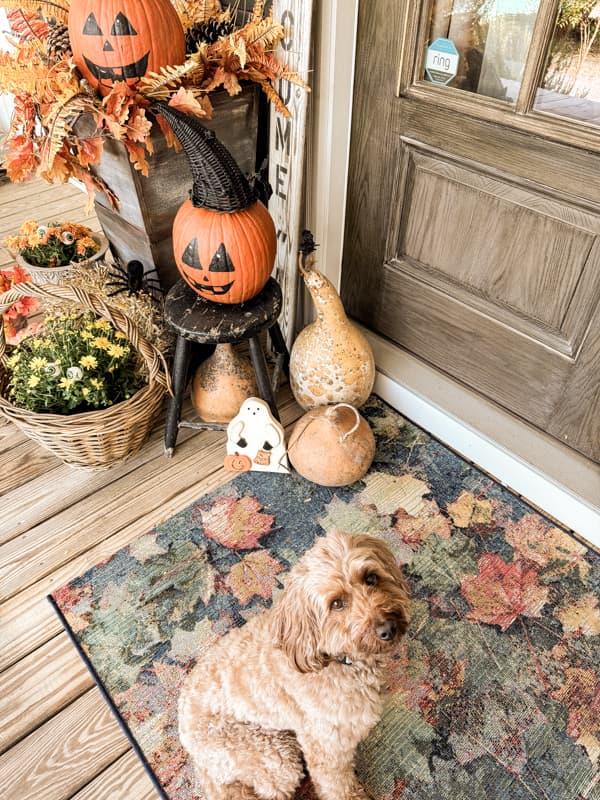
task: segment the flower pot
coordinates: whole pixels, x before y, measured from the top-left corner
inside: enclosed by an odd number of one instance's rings
[[[88,258],[77,262],[72,262],[60,267],[43,266],[30,264],[25,258],[18,253],[14,256],[18,265],[24,269],[30,276],[33,281],[39,284],[49,283],[50,284],[59,284],[77,268],[85,267],[92,263],[101,259],[105,254],[108,248],[108,241],[104,235],[100,233],[92,233],[91,236],[100,246],[98,251]]]

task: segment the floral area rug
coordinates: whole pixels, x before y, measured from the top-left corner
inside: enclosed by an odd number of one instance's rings
[[[375,398],[363,410],[378,441],[375,462],[364,480],[343,489],[320,488],[294,474],[246,473],[185,509],[58,591],[51,598],[150,771],[162,796],[171,800],[196,800],[201,797],[177,734],[176,703],[180,686],[198,651],[211,647],[217,638],[270,605],[289,569],[324,531],[335,528],[383,536],[404,564],[413,597],[411,626],[389,676],[389,693],[382,720],[361,746],[356,760],[359,776],[376,800],[596,800],[600,797],[600,694],[597,669],[600,664],[599,556]],[[308,779],[298,791],[298,798],[314,800]]]

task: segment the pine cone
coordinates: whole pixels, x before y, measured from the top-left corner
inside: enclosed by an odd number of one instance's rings
[[[186,30],[186,52],[194,52],[201,43],[214,44],[220,37],[229,35],[233,30],[234,26],[231,20],[218,21],[220,20],[213,18],[203,22],[198,22]]]
[[[49,56],[58,59],[67,54],[71,55],[71,46],[67,26],[54,22],[50,22],[48,27],[47,46],[47,52]]]

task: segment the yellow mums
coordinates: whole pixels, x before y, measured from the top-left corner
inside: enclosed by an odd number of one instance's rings
[[[136,352],[123,340],[127,338],[115,330],[109,322],[88,314],[46,317],[43,333],[25,338],[16,348],[7,361],[10,372],[9,398],[16,405],[33,411],[66,414],[107,407],[127,399],[137,392],[145,381],[137,369]]]

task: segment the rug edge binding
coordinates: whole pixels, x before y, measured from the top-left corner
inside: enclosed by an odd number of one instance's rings
[[[76,638],[65,617],[52,595],[48,594],[46,598],[50,604],[74,647],[87,669],[104,699],[143,767],[151,782],[162,800],[171,800],[165,792],[158,779],[148,763],[144,754],[106,689],[87,655]]]

